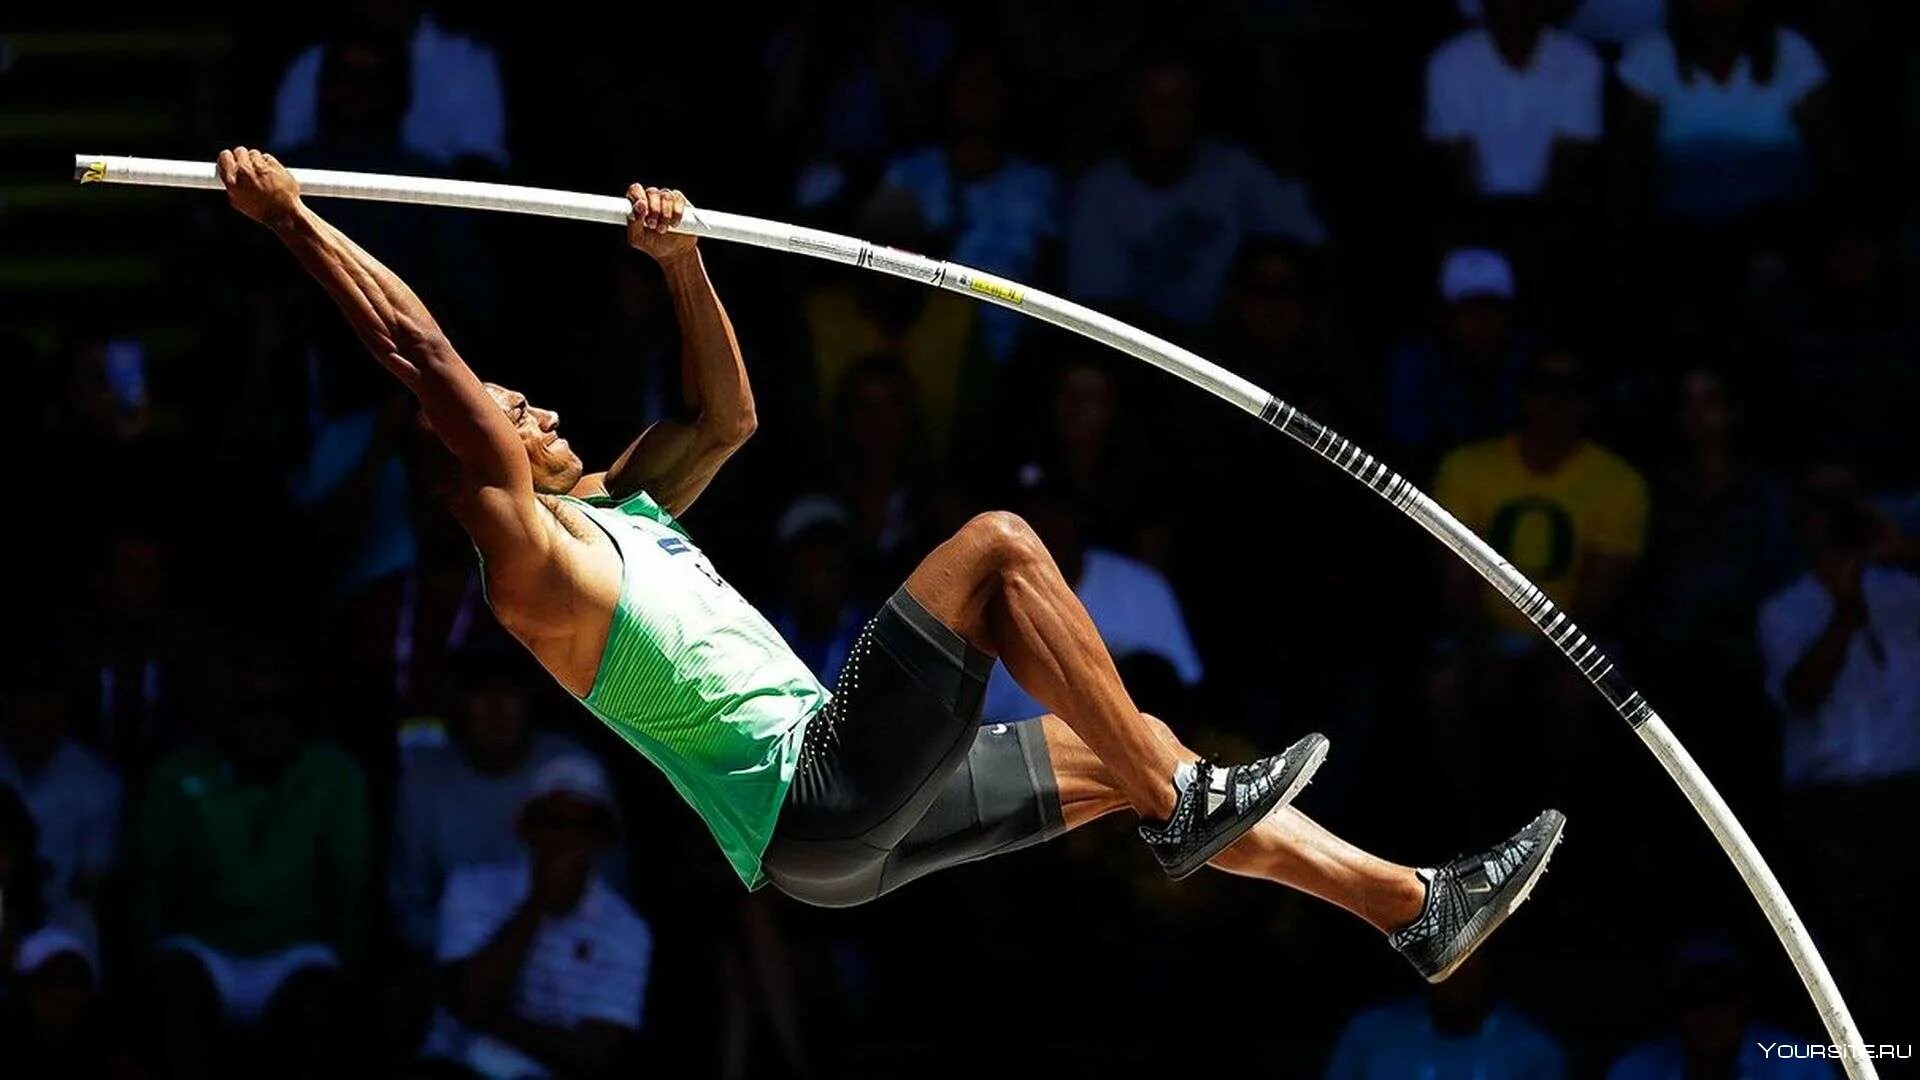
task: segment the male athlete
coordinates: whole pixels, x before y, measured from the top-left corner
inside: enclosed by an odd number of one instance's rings
[[[558,432],[558,415],[473,374],[410,288],[303,204],[296,180],[270,155],[243,147],[219,154],[218,171],[235,209],[270,229],[335,300],[370,351],[420,402],[423,422],[457,459],[461,474],[451,509],[476,544],[494,613],[568,692],[658,766],[703,819],[748,888],[768,882],[805,903],[858,905],[935,870],[1039,843],[1122,807],[1140,815],[1139,836],[1176,879],[1207,865],[1304,889],[1368,920],[1431,981],[1445,978],[1527,896],[1560,836],[1565,818],[1550,810],[1492,850],[1423,870],[1388,863],[1339,840],[1288,806],[1324,758],[1326,739],[1308,734],[1281,754],[1233,767],[1201,760],[1133,704],[1094,625],[1032,530],[1010,513],[979,515],[925,559],[866,628],[829,694],[761,616],[718,575],[677,521],[755,428],[755,408],[733,330],[707,276],[694,238],[673,233],[687,203],[680,192],[632,185],[628,240],[662,268],[683,336],[683,417],[650,425],[606,471],[589,474]],[[995,658],[1051,715],[982,731],[977,716]]]

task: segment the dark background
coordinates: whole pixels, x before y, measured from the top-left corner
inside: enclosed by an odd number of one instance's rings
[[[1674,211],[1643,103],[1610,72],[1621,47],[1603,42],[1605,129],[1533,196],[1491,200],[1460,181],[1458,153],[1423,136],[1426,58],[1467,24],[1448,2],[903,4],[630,7],[561,2],[486,13],[432,4],[440,27],[491,49],[504,93],[504,159],[407,149],[377,99],[306,149],[270,141],[276,88],[292,58],[314,43],[356,53],[373,97],[406,55],[358,6],[213,6],[189,15],[113,3],[11,10],[0,44],[0,326],[17,469],[11,591],[20,682],[57,694],[66,730],[117,770],[131,816],[156,761],[219,730],[233,656],[269,646],[307,735],[345,747],[366,777],[373,946],[349,969],[342,1038],[363,1073],[403,1068],[419,1013],[398,989],[419,969],[394,938],[381,896],[403,721],[445,714],[446,655],[483,658],[524,678],[540,721],[599,751],[623,792],[627,891],[657,942],[638,1057],[652,1075],[786,1075],[803,1069],[777,1018],[795,1016],[812,1075],[1238,1072],[1317,1074],[1349,1017],[1422,987],[1362,923],[1274,885],[1213,876],[1166,884],[1117,818],[1045,849],[941,875],[858,911],[826,912],[738,888],[697,821],[654,771],[514,657],[470,592],[471,555],[415,471],[396,505],[370,479],[388,461],[418,460],[406,405],[283,251],[211,194],[71,184],[73,151],[206,159],[230,144],[264,145],[290,164],[469,177],[612,194],[632,181],[682,188],[699,205],[833,228],[946,255],[955,234],[873,199],[889,159],[943,138],[948,59],[994,55],[1008,148],[1056,176],[1052,233],[1066,233],[1080,175],[1130,146],[1137,80],[1176,62],[1192,74],[1200,128],[1305,185],[1328,239],[1257,235],[1216,314],[1154,312],[1150,296],[1088,300],[1229,365],[1352,437],[1427,488],[1448,449],[1522,424],[1516,376],[1458,380],[1457,427],[1415,439],[1394,416],[1396,365],[1412,350],[1446,378],[1454,313],[1435,289],[1445,253],[1463,245],[1500,250],[1515,278],[1495,366],[1574,357],[1586,432],[1637,470],[1649,494],[1645,538],[1605,606],[1569,603],[1699,757],[1784,878],[1874,1041],[1911,1042],[1913,934],[1888,889],[1863,902],[1818,867],[1911,863],[1912,773],[1783,788],[1780,708],[1767,696],[1753,630],[1760,603],[1813,565],[1803,538],[1842,512],[1867,522],[1870,563],[1911,564],[1898,522],[1920,490],[1909,417],[1920,396],[1911,311],[1920,46],[1909,4],[1838,0],[1760,5],[1813,42],[1829,76],[1781,152],[1799,179],[1755,203]],[[1124,660],[1139,699],[1198,747],[1232,757],[1319,728],[1336,746],[1302,809],[1381,856],[1421,865],[1502,836],[1542,804],[1569,811],[1569,840],[1528,910],[1495,940],[1491,990],[1561,1044],[1572,1076],[1599,1076],[1627,1049],[1675,1030],[1674,957],[1734,954],[1749,1015],[1810,1042],[1825,1040],[1791,969],[1734,872],[1659,766],[1553,656],[1513,649],[1448,583],[1451,557],[1357,485],[1200,391],[1037,324],[996,357],[961,315],[965,372],[921,420],[952,435],[927,449],[877,436],[821,373],[819,289],[840,289],[878,323],[926,314],[873,275],[709,243],[705,260],[738,328],[758,395],[762,429],[686,520],[717,566],[748,596],[784,611],[809,584],[778,524],[796,497],[823,492],[852,507],[852,529],[826,532],[847,605],[864,615],[935,541],[977,509],[1033,506],[1027,465],[1075,490],[1049,507],[1087,540],[1155,567],[1178,595],[1206,675],[1190,687],[1149,655]],[[410,279],[475,370],[559,411],[589,464],[609,460],[673,395],[675,338],[656,272],[611,230],[523,217],[315,204]],[[92,896],[103,960],[77,1043],[0,1042],[0,1069],[165,1075],[135,874],[118,867]],[[379,428],[337,496],[299,506],[288,489],[324,418],[352,412]],[[1736,505],[1693,494],[1706,451],[1683,405],[1726,401]],[[399,568],[354,581],[345,556],[400,505],[416,550]],[[1019,280],[1069,293],[1067,241],[1048,238]],[[147,403],[115,398],[109,355],[143,352]],[[878,71],[876,116],[836,111],[834,93]],[[870,379],[922,391],[913,339]],[[841,177],[830,198],[798,199],[798,177],[825,162]],[[1843,829],[1793,829],[1795,799],[1816,799]],[[166,675],[132,707],[123,688],[150,668]],[[802,79],[781,66],[799,40],[811,49]]]

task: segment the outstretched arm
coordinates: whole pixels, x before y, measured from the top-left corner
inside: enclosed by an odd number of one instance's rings
[[[531,469],[517,431],[501,407],[462,360],[416,294],[391,271],[307,207],[300,199],[297,181],[271,155],[242,147],[219,154],[218,171],[235,209],[271,229],[336,302],[367,349],[419,400],[429,426],[459,461],[475,513],[465,516],[479,546],[491,556],[545,538],[532,494]]]
[[[705,270],[694,238],[669,232],[680,220],[687,202],[681,192],[633,185],[627,193],[635,208],[629,227],[629,243],[654,257],[663,271],[682,335],[682,415],[654,423],[635,440],[606,473],[583,478],[578,494],[603,493],[619,498],[643,489],[672,514],[679,515],[703,492],[723,463],[754,433],[757,423],[752,395],[734,330]]]

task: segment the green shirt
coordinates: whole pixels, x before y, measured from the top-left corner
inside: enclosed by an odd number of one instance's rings
[[[277,950],[302,941],[328,943],[350,964],[359,947],[365,925],[370,852],[365,783],[360,768],[338,749],[312,743],[300,749],[276,778],[266,784],[241,782],[224,759],[208,749],[187,749],[161,760],[150,779],[135,826],[134,844],[139,882],[137,902],[144,930],[150,939],[176,934],[190,935],[223,952],[244,956]]]
[[[622,587],[592,690],[583,700],[586,707],[663,771],[673,785],[706,822],[736,873],[750,889],[763,883],[760,865],[796,766],[804,725],[831,696],[766,619],[717,574],[676,521],[650,497],[642,492],[622,501],[569,499],[611,537],[622,558]]]

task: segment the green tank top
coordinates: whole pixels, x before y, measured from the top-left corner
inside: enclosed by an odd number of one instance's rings
[[[582,702],[596,716],[653,762],[706,822],[734,870],[750,889],[762,885],[761,857],[770,840],[798,759],[804,726],[831,696],[767,620],[720,577],[674,518],[644,492],[620,502],[568,498],[612,538],[623,563],[621,592],[593,686]]]

